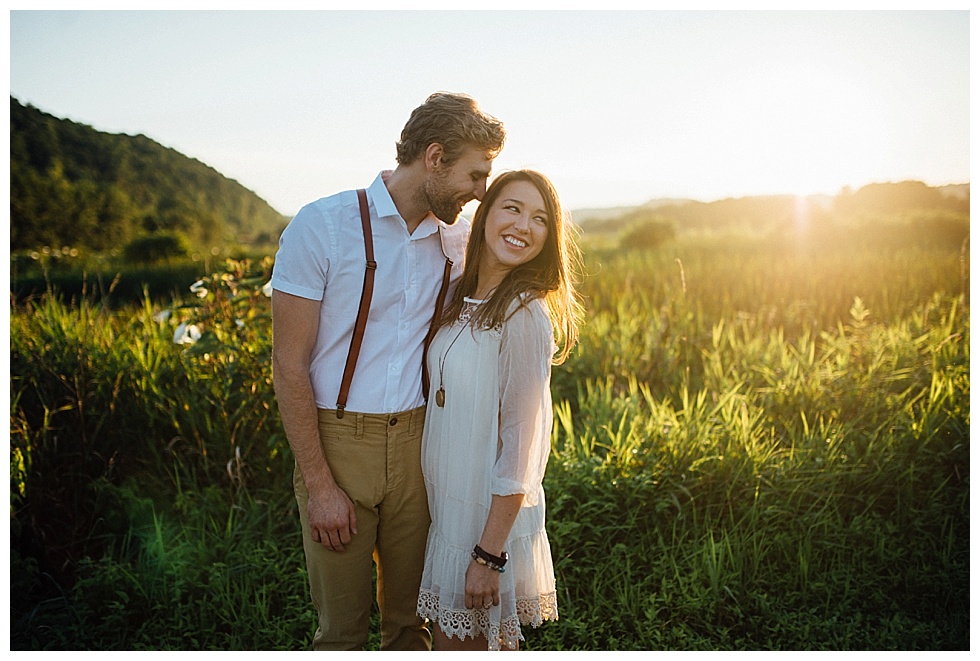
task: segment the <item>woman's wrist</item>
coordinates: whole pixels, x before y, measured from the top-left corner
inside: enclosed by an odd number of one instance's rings
[[[502,550],[499,556],[491,554],[484,550],[480,545],[476,545],[471,554],[471,558],[478,564],[485,566],[502,574],[508,559],[508,554]]]
[[[500,566],[504,566],[509,558],[506,551],[500,551],[499,554],[494,554],[487,551],[484,547],[478,544],[473,548],[473,553],[482,558],[488,562],[491,562]]]

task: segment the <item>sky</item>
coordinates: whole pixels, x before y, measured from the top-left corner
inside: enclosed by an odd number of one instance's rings
[[[291,216],[305,203],[341,190],[367,186],[381,169],[394,167],[394,145],[409,114],[434,90],[465,92],[505,124],[509,138],[493,169],[535,168],[552,178],[565,206],[574,209],[636,205],[657,198],[717,199],[770,194],[833,194],[870,183],[915,179],[934,185],[969,182],[970,19],[968,11],[313,11],[13,11],[9,12],[10,95],[48,113],[112,133],[142,134],[203,162],[254,191],[281,213]]]

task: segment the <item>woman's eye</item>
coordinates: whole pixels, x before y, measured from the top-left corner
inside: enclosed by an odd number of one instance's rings
[[[536,216],[532,219],[536,222],[540,224],[546,225],[547,223],[547,218],[542,216]]]

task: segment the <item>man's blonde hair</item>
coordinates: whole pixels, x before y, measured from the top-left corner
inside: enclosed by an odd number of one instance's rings
[[[452,165],[467,147],[473,147],[493,158],[502,150],[505,137],[505,131],[502,122],[480,110],[475,100],[467,95],[459,93],[437,92],[428,97],[424,104],[415,109],[404,127],[396,147],[397,152],[396,159],[399,165],[409,165],[423,156],[430,144],[437,143],[443,146],[445,165]]]

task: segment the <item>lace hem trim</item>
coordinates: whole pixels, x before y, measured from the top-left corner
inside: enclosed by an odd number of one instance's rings
[[[423,589],[419,595],[417,611],[419,615],[437,623],[442,632],[450,637],[454,636],[462,640],[468,637],[475,638],[479,635],[485,635],[488,641],[488,650],[497,651],[503,646],[514,650],[518,642],[524,640],[520,625],[529,625],[536,628],[545,620],[558,620],[557,597],[555,592],[528,598],[517,598],[516,603],[516,614],[497,622],[490,621],[490,610],[484,609],[454,610],[440,607],[439,596]]]

